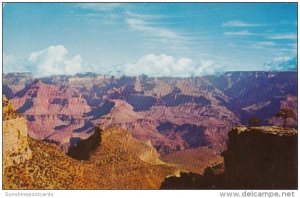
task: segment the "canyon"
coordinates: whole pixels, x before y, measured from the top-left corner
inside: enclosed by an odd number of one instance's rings
[[[31,142],[42,142],[58,148],[76,160],[89,160],[94,159],[93,154],[96,145],[101,144],[100,131],[126,131],[132,138],[146,144],[150,153],[144,155],[138,159],[146,159],[150,158],[161,166],[165,164],[175,166],[177,170],[187,171],[196,174],[203,174],[206,168],[223,162],[222,152],[227,149],[228,131],[239,125],[248,125],[248,121],[251,116],[256,116],[260,121],[261,125],[271,126],[276,125],[280,127],[282,120],[273,116],[282,108],[291,108],[297,115],[297,72],[258,72],[229,72],[216,76],[191,77],[187,78],[135,76],[105,76],[92,73],[78,74],[71,76],[52,76],[35,79],[27,73],[17,73],[5,74],[3,78],[3,93],[9,100],[15,108],[17,113],[26,119],[29,137]],[[297,117],[288,119],[287,126],[291,128],[297,128]]]
[[[159,159],[159,155],[150,142],[143,142],[132,137],[125,129],[113,128],[102,130],[96,127],[93,136],[98,136],[98,141],[92,143],[89,139],[81,141],[80,147],[72,147],[79,149],[75,154],[81,154],[89,144],[93,146],[87,150],[88,157],[83,160],[79,160],[64,154],[54,145],[44,141],[31,139],[26,132],[27,128],[25,119],[21,118],[4,96],[3,101],[3,111],[4,122],[14,122],[14,128],[3,127],[4,155],[3,184],[3,189],[125,189],[297,189],[297,182],[298,163],[297,157],[298,135],[296,130],[292,128],[286,129],[274,126],[252,127],[235,127],[228,134],[229,138],[226,151],[221,154],[225,159],[208,165],[203,173],[199,174],[181,169],[174,164],[169,164]],[[198,150],[194,148],[194,157],[201,161]],[[19,131],[23,131],[22,136],[16,135]],[[181,160],[188,162],[185,156]],[[186,152],[188,157],[191,152]]]
[[[126,130],[118,128],[112,128],[103,131],[96,127],[92,144],[90,139],[80,142],[79,146],[71,148],[81,149],[77,153],[76,150],[71,150],[74,154],[88,157],[80,160],[76,159],[65,154],[56,145],[40,140],[36,140],[28,136],[28,130],[25,119],[20,116],[14,109],[13,105],[4,97],[3,100],[3,115],[4,119],[3,136],[3,154],[4,158],[3,175],[3,189],[109,189],[158,189],[166,176],[171,175],[176,175],[177,168],[161,161],[157,152],[150,142],[142,142],[132,137]],[[96,137],[99,141],[93,141]],[[83,150],[87,152],[83,155]],[[92,147],[87,148],[90,144]]]

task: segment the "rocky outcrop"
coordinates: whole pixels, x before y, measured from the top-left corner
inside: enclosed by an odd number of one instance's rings
[[[72,145],[70,146],[68,151],[67,154],[72,157],[79,160],[88,160],[90,152],[98,147],[100,147],[99,146],[101,142],[101,131],[102,131],[99,127],[95,127],[95,130],[93,134],[86,139],[75,138],[71,138],[70,142]]]
[[[298,156],[297,151],[297,131],[294,129],[285,129],[278,127],[254,127],[248,128],[240,127],[234,129],[229,132],[229,142],[227,150],[224,154],[225,172],[225,179],[232,181],[231,185],[240,188],[249,188],[284,189],[297,188],[298,163],[297,160]]]
[[[161,183],[167,175],[171,175],[178,170],[174,167],[162,162],[158,159],[158,155],[154,148],[148,143],[142,142],[134,138],[126,130],[115,128],[111,128],[100,132],[101,142],[89,155],[89,160],[77,160],[65,154],[55,146],[46,142],[35,140],[31,138],[28,139],[29,145],[32,152],[32,158],[23,163],[5,168],[3,175],[3,189],[68,189],[66,190],[75,189],[158,189]],[[89,147],[87,144],[97,145],[92,142],[86,142],[81,148]]]
[[[296,129],[285,129],[277,127],[253,127],[249,128],[243,127],[238,127],[231,130],[228,135],[229,136],[228,149],[223,153],[224,159],[224,165],[221,164],[207,168],[203,176],[190,173],[182,173],[180,177],[172,177],[166,178],[162,184],[161,188],[166,189],[191,188],[196,189],[297,189],[298,163],[297,145],[298,135]]]
[[[143,146],[144,146],[145,150],[140,153],[139,154],[138,158],[145,162],[147,162],[151,164],[163,164],[163,163],[159,158],[159,154],[155,148],[151,143],[149,139]]]
[[[9,102],[5,96],[3,96],[2,104],[3,108],[3,123],[2,121],[3,127],[3,169],[10,166],[19,164],[31,158],[31,151],[28,144],[27,135],[28,137],[27,121],[16,113],[13,107]]]
[[[106,147],[113,153],[120,152],[120,150],[123,150],[123,154],[130,155],[132,159],[133,158],[135,157],[139,159],[144,162],[151,164],[165,164],[159,158],[159,154],[156,150],[152,145],[150,141],[145,142],[143,141],[138,140],[131,135],[128,131],[120,128],[115,127],[113,128],[107,128],[103,133],[101,137],[102,141],[105,141],[104,145],[101,146]],[[118,157],[122,157],[120,156],[115,156]]]

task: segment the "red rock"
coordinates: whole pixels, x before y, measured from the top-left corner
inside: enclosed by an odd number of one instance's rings
[[[66,152],[69,146],[69,139],[72,137],[87,138],[90,134],[87,132],[92,132],[93,128],[92,126],[83,129],[80,133],[76,133],[76,129],[84,127],[85,123],[88,119],[84,114],[92,109],[87,104],[85,100],[79,93],[72,89],[54,86],[46,84],[40,81],[35,81],[25,90],[21,97],[17,97],[11,100],[12,104],[16,107],[17,111],[27,118],[28,122],[29,136],[35,139],[53,142],[61,146]]]

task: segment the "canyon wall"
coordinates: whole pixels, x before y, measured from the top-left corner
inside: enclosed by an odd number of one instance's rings
[[[181,173],[181,177],[172,177],[166,178],[161,187],[163,189],[297,189],[298,183],[298,156],[297,152],[298,136],[296,129],[285,129],[278,127],[268,127],[238,127],[231,130],[228,135],[229,139],[227,149],[223,154],[224,158],[224,164],[218,164],[214,166],[206,168],[204,175],[200,175],[192,173]]]
[[[297,132],[295,129],[285,129],[278,127],[255,127],[247,128],[241,127],[233,129],[229,133],[229,143],[227,147],[227,151],[223,152],[225,167],[225,178],[229,178],[227,180],[233,181],[231,185],[242,188],[284,189],[297,188],[298,162],[298,156],[297,147],[298,143]]]
[[[257,117],[262,125],[282,125],[282,119],[273,116],[283,107],[291,109],[297,114],[297,72],[272,72],[254,71],[252,72],[228,72],[215,76],[190,77],[184,78],[133,76],[105,76],[91,73],[68,76],[62,75],[45,77],[34,80],[27,74],[4,74],[3,88],[4,94],[8,96],[19,114],[27,119],[28,130],[29,136],[37,140],[41,140],[55,144],[61,148],[65,153],[72,152],[72,147],[82,140],[93,139],[95,125],[105,129],[116,127],[125,129],[135,138],[142,141],[150,141],[153,146],[159,153],[161,157],[169,163],[175,163],[188,171],[203,173],[203,167],[219,160],[220,155],[226,148],[227,134],[230,129],[241,124],[248,125],[249,118],[253,116]],[[293,128],[297,128],[297,119],[289,118],[286,126]],[[186,160],[178,160],[178,156],[187,156]],[[208,154],[210,158],[204,158]]]

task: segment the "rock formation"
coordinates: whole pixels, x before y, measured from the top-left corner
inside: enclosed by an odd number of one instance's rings
[[[9,73],[3,75],[3,94],[9,99],[13,98],[17,93],[28,86],[33,80],[31,73]]]
[[[203,189],[297,189],[298,184],[298,156],[297,151],[298,135],[296,129],[285,129],[277,127],[268,127],[253,127],[249,128],[243,127],[239,127],[232,129],[229,133],[228,149],[223,153],[224,159],[224,165],[220,164],[207,168],[203,176],[191,173],[181,173],[181,177],[167,177],[160,188],[175,189],[181,188]]]
[[[12,104],[16,107],[17,111],[28,120],[29,137],[39,140],[43,140],[54,143],[60,146],[63,151],[67,152],[71,144],[69,140],[73,138],[86,139],[94,132],[94,125],[86,120],[84,113],[89,112],[90,108],[86,103],[86,102],[75,90],[67,89],[63,86],[59,87],[43,83],[39,80],[36,80],[26,88],[19,92],[18,96],[11,99]]]
[[[138,140],[132,136],[129,132],[121,128],[107,128],[103,133],[101,137],[105,142],[102,146],[107,148],[108,151],[109,149],[109,153],[116,153],[122,151],[125,155],[126,153],[132,157],[136,157],[142,161],[151,164],[155,165],[164,164],[159,158],[159,155],[155,148],[152,145],[150,141],[145,142]],[[116,156],[116,158],[122,157],[123,156]]]
[[[229,97],[229,101],[224,101],[227,108],[239,117],[241,124],[248,124],[249,117],[254,116],[258,117],[261,121],[261,125],[273,125],[273,123],[269,123],[268,119],[272,118],[280,109],[281,101],[286,100],[289,95],[297,97],[298,84],[297,81],[297,72],[273,72],[255,71],[243,72],[227,72],[219,76],[211,76],[203,77],[210,82],[225,95]]]
[[[28,144],[27,137],[28,136],[27,121],[23,118],[18,115],[12,105],[4,95],[2,99],[3,115],[3,123],[2,121],[3,127],[3,169],[9,166],[17,165],[23,163],[27,160],[31,158],[31,151]]]
[[[98,127],[95,127],[95,132],[90,136],[86,139],[83,140],[79,138],[73,138],[70,140],[71,144],[73,144],[69,149],[67,153],[70,156],[76,159],[81,160],[88,160],[90,152],[94,150],[98,147],[100,146],[101,140],[101,134],[102,130]]]
[[[164,163],[158,159],[158,154],[149,143],[142,142],[132,137],[126,130],[117,128],[110,128],[95,134],[100,135],[101,143],[89,155],[89,159],[83,160],[77,160],[68,156],[62,152],[54,145],[43,141],[39,141],[29,138],[29,146],[32,151],[32,158],[24,162],[17,165],[15,164],[4,169],[3,180],[3,189],[158,189],[161,183],[167,175],[172,175],[177,172],[177,168]]]
[[[297,188],[298,163],[297,144],[297,131],[294,129],[285,129],[278,127],[257,127],[245,128],[241,127],[233,129],[229,133],[229,142],[226,153],[224,151],[225,174],[225,178],[229,178],[232,182],[231,186],[235,186],[241,188],[279,189],[292,189]]]

